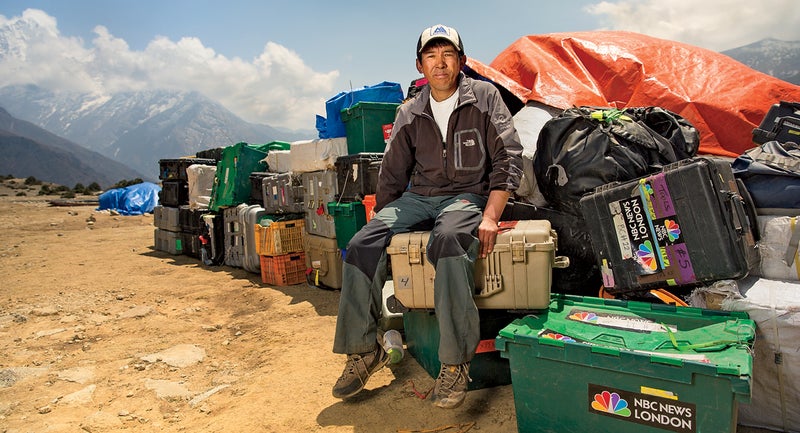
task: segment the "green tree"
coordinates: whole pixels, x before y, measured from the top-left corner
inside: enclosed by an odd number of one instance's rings
[[[87,190],[92,193],[100,191],[101,189],[100,185],[96,182],[93,182],[87,186]]]
[[[137,178],[133,180],[122,180],[116,183],[112,188],[124,188],[128,186],[135,185],[143,182],[142,178]]]
[[[25,185],[39,185],[43,183],[34,177],[33,176],[29,176],[24,180]]]

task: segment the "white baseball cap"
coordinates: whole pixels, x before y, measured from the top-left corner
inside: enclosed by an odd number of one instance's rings
[[[421,52],[427,44],[436,39],[441,39],[451,42],[458,50],[459,54],[463,55],[464,51],[463,44],[457,31],[453,28],[441,24],[437,24],[426,29],[420,35],[417,46],[417,53]]]

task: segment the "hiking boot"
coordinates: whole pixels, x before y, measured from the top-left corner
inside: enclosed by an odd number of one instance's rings
[[[433,402],[437,407],[449,409],[456,408],[462,404],[466,395],[467,384],[472,380],[469,377],[469,372],[470,362],[458,365],[442,365],[433,390]]]
[[[389,357],[379,343],[373,351],[360,354],[354,354],[348,355],[344,371],[337,381],[333,388],[333,396],[342,399],[348,398],[360,392],[365,386],[370,376],[387,364]]]

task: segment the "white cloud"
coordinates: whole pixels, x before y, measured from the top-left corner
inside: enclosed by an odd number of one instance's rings
[[[40,10],[28,9],[21,16],[8,19],[0,14],[0,86],[15,84],[34,84],[56,91],[88,91],[105,94],[123,91],[164,88],[199,92],[220,103],[247,121],[297,129],[314,129],[315,114],[324,114],[324,101],[330,97],[338,71],[324,73],[313,71],[294,51],[269,41],[259,56],[251,61],[226,57],[203,45],[200,39],[187,37],[175,42],[163,37],[154,38],[143,51],[133,51],[124,40],[113,36],[104,26],[94,28],[96,36],[87,47],[83,39],[61,36],[56,20]]]
[[[599,16],[607,29],[634,31],[652,36],[686,43],[717,51],[721,51],[749,44],[768,37],[784,40],[800,40],[800,7],[797,0],[702,0],[655,0],[627,1],[619,0],[599,2],[586,8],[589,13]]]

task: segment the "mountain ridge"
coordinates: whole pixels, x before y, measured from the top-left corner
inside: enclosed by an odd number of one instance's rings
[[[96,182],[103,188],[110,186],[123,179],[131,180],[144,177],[142,174],[120,163],[56,135],[27,121],[14,118],[0,106],[0,173],[26,177],[32,176],[38,179],[71,187],[79,183],[86,185]]]
[[[754,69],[796,85],[800,85],[800,41],[785,41],[772,38],[768,38],[744,46],[724,51],[722,53]]]
[[[193,155],[202,150],[231,145],[238,142],[259,143],[315,138],[311,132],[285,132],[267,125],[246,122],[218,103],[209,99],[198,92],[186,92],[166,90],[150,90],[135,92],[122,92],[111,95],[69,92],[55,92],[31,85],[0,87],[0,107],[13,107],[15,117],[28,120],[58,135],[128,166],[152,180],[158,176],[158,160]]]

